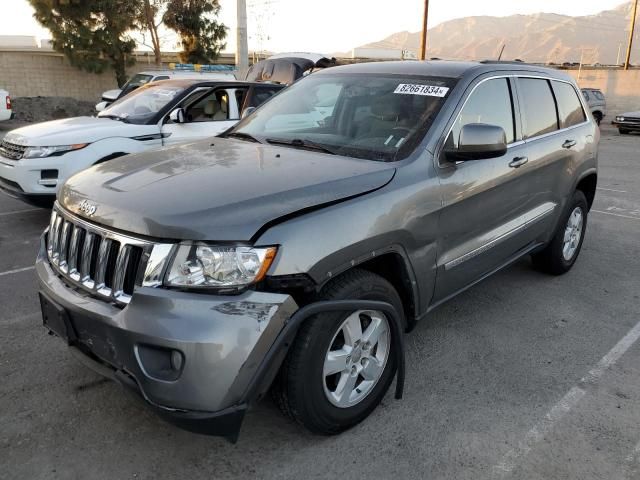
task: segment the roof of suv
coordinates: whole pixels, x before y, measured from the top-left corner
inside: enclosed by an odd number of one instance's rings
[[[472,72],[477,75],[485,73],[504,71],[519,71],[537,73],[542,73],[559,78],[570,79],[568,75],[558,70],[519,62],[468,62],[435,60],[437,61],[390,61],[361,63],[329,68],[313,74],[352,73],[391,74],[424,75],[456,78],[460,78]]]

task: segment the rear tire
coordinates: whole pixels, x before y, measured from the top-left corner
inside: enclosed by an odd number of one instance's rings
[[[542,251],[532,255],[534,266],[540,270],[555,275],[560,275],[569,271],[574,264],[580,252],[585,235],[587,226],[588,204],[584,193],[576,189],[562,217],[552,240]]]
[[[352,427],[366,418],[381,401],[392,382],[396,369],[396,351],[389,322],[381,312],[365,312],[354,316],[355,312],[328,312],[319,314],[305,322],[301,328],[285,360],[272,388],[274,399],[284,413],[314,433],[329,435],[337,434]],[[322,289],[317,300],[375,300],[387,302],[393,305],[399,314],[403,315],[401,299],[392,285],[384,278],[364,270],[354,269],[333,280]],[[362,331],[361,340],[355,342],[357,348],[350,348],[354,343],[343,327],[355,319],[359,322]],[[332,374],[328,362],[340,355],[344,355],[345,367]],[[377,330],[379,340],[366,341],[375,337],[366,334],[377,329],[376,324],[382,326]]]
[[[600,126],[603,117],[602,114],[600,112],[596,112],[592,114],[598,126]]]

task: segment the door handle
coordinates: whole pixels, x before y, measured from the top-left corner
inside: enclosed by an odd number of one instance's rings
[[[518,168],[528,162],[528,157],[524,156],[520,156],[522,157],[515,157],[509,164],[510,167],[514,168]]]
[[[563,148],[568,149],[569,149],[576,145],[576,141],[574,140],[566,140],[562,145]]]

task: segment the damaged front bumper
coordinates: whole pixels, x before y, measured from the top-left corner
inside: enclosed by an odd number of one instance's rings
[[[97,299],[67,284],[50,268],[43,244],[36,263],[45,326],[67,341],[72,351],[87,366],[140,394],[149,405],[165,419],[187,430],[226,437],[235,442],[246,409],[262,395],[275,375],[277,366],[267,371],[260,367],[287,321],[298,308],[290,295],[249,291],[233,296],[218,296],[154,288],[137,288],[129,304],[122,308]]]

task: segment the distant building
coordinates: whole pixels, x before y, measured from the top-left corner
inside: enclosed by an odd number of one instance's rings
[[[38,42],[35,36],[19,35],[0,35],[0,47],[9,48],[39,48]]]
[[[415,52],[408,50],[385,48],[376,48],[360,47],[352,50],[352,58],[378,59],[379,60],[392,60],[415,59],[417,58]]]

